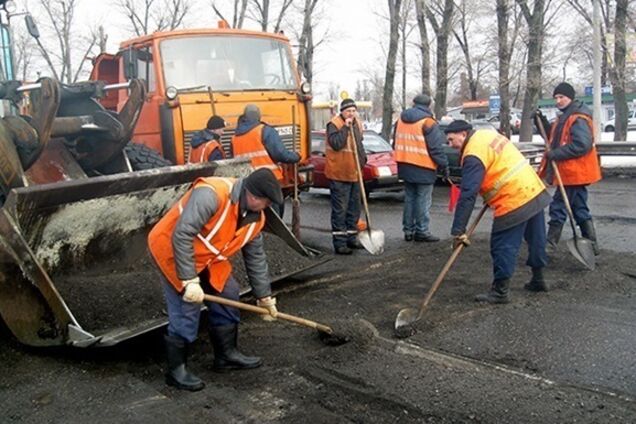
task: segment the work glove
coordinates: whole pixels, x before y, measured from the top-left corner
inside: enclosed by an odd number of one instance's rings
[[[276,298],[269,296],[257,300],[257,306],[265,308],[269,311],[269,315],[261,314],[261,318],[266,321],[272,321],[276,320],[277,314],[278,312],[276,306]]]
[[[542,123],[543,127],[547,134],[549,130],[550,126],[550,124],[548,120],[541,110],[537,109],[535,112],[534,119],[534,123],[538,130],[539,128],[538,122],[540,121]]]
[[[545,152],[544,155],[547,161],[549,162],[554,160],[554,154],[552,150]]]
[[[441,171],[442,174],[444,179],[447,181],[451,181],[450,177],[451,177],[450,173],[450,169],[447,165],[447,167],[444,167]]]
[[[203,290],[201,286],[199,276],[189,280],[182,281],[185,287],[183,296],[183,300],[190,303],[202,303],[204,299],[204,294]]]
[[[470,246],[471,243],[468,237],[464,232],[463,234],[455,236],[453,240],[452,249],[455,250],[458,246],[462,245],[466,247]]]

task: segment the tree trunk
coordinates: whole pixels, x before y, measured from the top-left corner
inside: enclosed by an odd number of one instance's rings
[[[629,0],[616,0],[616,7],[615,22],[614,26],[615,42],[614,50],[613,91],[615,106],[615,126],[614,141],[625,141],[627,137],[628,109],[626,97],[625,65],[626,55],[626,26],[627,12]]]
[[[436,68],[436,87],[434,112],[437,119],[441,119],[445,115],[446,109],[448,78],[448,66],[447,59],[448,41],[452,25],[452,19],[454,8],[454,0],[444,0],[444,6],[442,11],[440,11],[442,18],[441,24],[438,24],[434,14],[428,6],[427,9],[427,16],[437,36],[436,55],[437,55]]]
[[[401,84],[402,89],[401,92],[401,106],[402,110],[406,109],[406,82],[407,78],[406,53],[407,44],[406,26],[406,18],[402,25],[401,53],[402,70],[401,75],[402,79]]]
[[[396,60],[399,38],[399,24],[401,4],[401,0],[388,0],[390,23],[390,37],[384,84],[382,106],[383,104],[383,114],[382,135],[385,139],[389,140],[392,125],[394,84]]]
[[[318,0],[305,0],[305,5],[303,11],[303,24],[301,36],[299,40],[298,67],[300,71],[304,76],[306,81],[311,84],[313,79],[313,58],[315,46],[313,41],[312,18],[313,12]]]
[[[423,93],[431,94],[430,77],[430,53],[427,30],[426,23],[426,18],[424,0],[415,0],[416,8],[416,15],[421,42],[419,46],[422,60],[421,75],[420,73],[421,81],[421,88]]]
[[[509,77],[510,57],[508,42],[509,0],[497,0],[496,8],[498,31],[499,88],[500,104],[500,129],[507,138],[511,137],[510,116],[510,96],[509,89],[510,81]]]

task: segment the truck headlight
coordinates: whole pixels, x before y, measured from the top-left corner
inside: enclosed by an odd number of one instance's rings
[[[177,88],[173,86],[168,86],[165,93],[167,99],[169,100],[173,100],[177,97],[178,93],[178,92]]]
[[[311,84],[308,82],[306,81],[301,84],[300,89],[303,94],[310,94],[311,92]]]

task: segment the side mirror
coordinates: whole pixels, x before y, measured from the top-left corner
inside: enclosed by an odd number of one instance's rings
[[[34,20],[30,14],[25,15],[25,21],[27,29],[29,33],[33,38],[38,39],[39,39],[40,35],[39,31],[36,24]]]
[[[132,79],[138,77],[138,50],[130,47],[125,51],[123,53],[124,73],[125,79]]]

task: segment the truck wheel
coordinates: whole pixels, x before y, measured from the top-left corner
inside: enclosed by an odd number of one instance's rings
[[[159,152],[142,144],[133,142],[129,142],[125,148],[125,153],[129,160],[134,171],[151,169],[169,166],[173,165],[170,161],[161,156]]]

